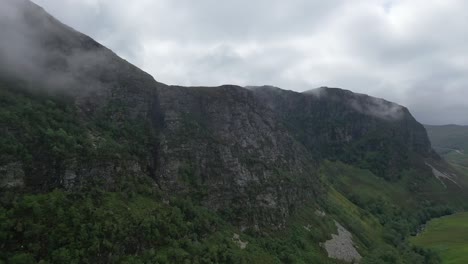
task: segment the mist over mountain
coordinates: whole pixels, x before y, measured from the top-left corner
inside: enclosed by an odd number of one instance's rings
[[[66,26],[29,1],[6,0],[2,3],[0,53],[0,164],[0,262],[16,263],[271,263],[440,263],[438,255],[432,251],[412,245],[406,239],[432,218],[446,215],[466,208],[467,188],[466,175],[447,163],[433,150],[425,129],[405,107],[386,100],[337,88],[324,87],[300,93],[270,86],[246,87],[234,85],[188,87],[163,84],[92,39]]]
[[[227,3],[205,0],[200,2],[160,0],[154,1],[138,0],[130,7],[124,0],[90,0],[82,1],[36,0],[45,9],[65,23],[91,36],[123,57],[154,76],[161,82],[189,86],[216,86],[228,83],[234,83],[242,86],[268,84],[300,92],[322,86],[340,87],[393,101],[409,108],[418,121],[429,124],[467,124],[467,91],[466,65],[468,20],[464,15],[468,9],[468,3],[461,0],[440,1],[436,0],[397,1],[393,0],[362,0],[357,3],[343,0],[318,1],[314,0],[270,1],[258,0],[254,2],[243,0]]]

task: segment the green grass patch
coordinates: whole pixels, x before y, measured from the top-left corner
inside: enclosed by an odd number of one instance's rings
[[[436,251],[441,257],[443,261],[442,263],[453,264],[463,264],[468,263],[468,213],[460,213],[453,215],[444,217],[430,221],[427,225],[423,233],[418,236],[411,238],[410,241],[415,245]]]

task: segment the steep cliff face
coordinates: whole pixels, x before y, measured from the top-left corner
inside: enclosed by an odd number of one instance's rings
[[[281,90],[273,87],[257,87],[252,89],[257,97],[268,104],[271,109],[277,113],[297,140],[303,144],[312,154],[316,159],[326,159],[339,160],[372,170],[375,174],[391,180],[398,179],[402,170],[408,168],[416,162],[436,156],[432,150],[427,136],[424,127],[418,123],[405,107],[381,99],[336,88],[320,88],[302,93]]]
[[[306,149],[290,135],[287,129],[277,119],[276,113],[269,109],[250,91],[244,88],[235,86],[224,86],[220,87],[166,87],[159,90],[160,108],[163,114],[160,149],[159,180],[169,187],[179,186],[200,187],[208,189],[205,204],[220,210],[229,209],[236,220],[249,226],[260,226],[264,223],[277,223],[281,226],[286,218],[294,208],[316,198],[322,187],[317,172],[317,163],[312,160]]]

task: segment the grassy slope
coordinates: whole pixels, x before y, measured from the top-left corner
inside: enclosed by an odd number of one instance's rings
[[[408,236],[415,231],[418,226],[431,218],[448,213],[445,207],[435,206],[429,202],[426,204],[418,202],[418,198],[424,198],[424,190],[442,188],[435,178],[426,179],[424,185],[419,186],[423,194],[418,194],[407,185],[407,178],[415,176],[409,171],[398,182],[388,182],[366,170],[359,169],[339,162],[326,162],[322,167],[322,173],[330,181],[332,186],[327,203],[327,210],[335,220],[343,223],[346,228],[354,234],[354,241],[359,246],[360,250],[366,256],[361,263],[423,263],[428,260],[435,261],[430,263],[437,263],[437,258],[432,252],[422,250],[420,254],[415,254],[407,240]]]
[[[450,216],[444,217],[431,221],[427,226],[424,232],[420,235],[411,239],[412,243],[419,246],[433,249],[439,253],[443,260],[443,263],[452,264],[461,264],[468,263],[468,213],[460,213]]]

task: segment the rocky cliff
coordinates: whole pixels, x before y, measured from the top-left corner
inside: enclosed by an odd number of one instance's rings
[[[316,159],[326,159],[339,160],[372,170],[375,174],[390,180],[397,180],[400,176],[400,172],[419,160],[436,156],[432,150],[424,127],[416,121],[407,108],[385,100],[341,89],[324,87],[301,93],[286,91],[272,87],[253,87],[254,93],[274,111],[287,126],[294,137],[305,146]]]

